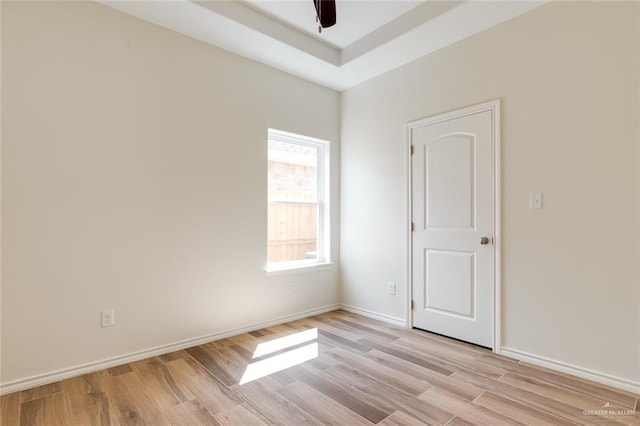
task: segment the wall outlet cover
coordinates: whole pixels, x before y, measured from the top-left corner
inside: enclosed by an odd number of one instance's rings
[[[101,326],[104,327],[110,327],[115,325],[114,309],[107,309],[106,310],[102,310],[101,315]]]

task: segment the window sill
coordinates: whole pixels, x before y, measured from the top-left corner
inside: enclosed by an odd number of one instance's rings
[[[334,267],[332,262],[324,262],[322,263],[317,263],[301,265],[291,265],[279,267],[268,267],[264,270],[267,276],[273,276],[286,274],[303,273],[317,272],[330,270]]]

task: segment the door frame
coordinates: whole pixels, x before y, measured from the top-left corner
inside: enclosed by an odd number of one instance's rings
[[[408,122],[405,131],[406,147],[406,194],[406,227],[407,231],[406,238],[407,245],[406,250],[407,254],[406,275],[407,289],[406,293],[405,316],[407,320],[407,328],[413,328],[413,311],[411,307],[413,296],[413,269],[412,259],[413,251],[412,214],[412,154],[411,150],[412,138],[412,130],[421,127],[490,110],[492,119],[492,136],[491,140],[492,158],[493,197],[494,219],[493,229],[494,271],[494,304],[492,349],[494,353],[501,353],[501,159],[500,155],[501,139],[500,133],[501,127],[501,113],[500,106],[502,101],[498,98],[490,101]]]

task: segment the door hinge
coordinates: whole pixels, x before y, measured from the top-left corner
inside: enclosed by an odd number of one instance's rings
[[[413,299],[411,302],[411,310],[413,311],[415,309],[415,305]]]
[[[411,226],[411,231],[414,232],[415,230],[415,225],[412,221]]]
[[[411,145],[410,148],[410,152],[412,156],[414,153],[414,145]]]

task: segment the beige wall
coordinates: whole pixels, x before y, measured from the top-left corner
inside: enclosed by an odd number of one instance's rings
[[[342,301],[348,304],[398,318],[405,317],[406,263],[406,190],[405,125],[409,121],[496,98],[502,99],[502,187],[503,273],[502,312],[503,346],[640,383],[639,175],[639,3],[560,2],[549,4],[349,90],[342,94],[341,169],[341,258]],[[544,192],[544,210],[528,210],[528,193]],[[386,295],[388,281],[399,283],[398,297]]]
[[[337,267],[324,272],[266,277],[266,208],[267,127],[271,127],[333,141],[334,255],[337,259],[339,94],[96,4],[75,2],[2,4],[2,229],[2,383],[261,322],[337,303]],[[116,327],[100,329],[99,314],[102,308],[115,308]],[[288,282],[295,284],[292,294],[287,293]]]

